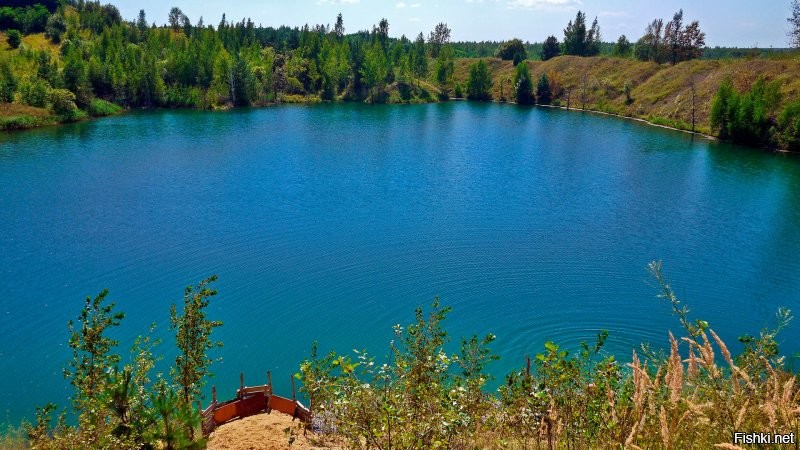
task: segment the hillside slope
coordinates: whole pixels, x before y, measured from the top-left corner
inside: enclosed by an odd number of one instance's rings
[[[778,80],[781,84],[781,108],[788,102],[800,99],[800,58],[780,60],[763,59],[711,60],[695,60],[680,63],[674,66],[609,57],[591,57],[562,56],[546,61],[527,61],[534,81],[544,73],[563,88],[563,94],[557,98],[562,106],[566,106],[568,91],[570,107],[581,108],[584,77],[586,84],[586,108],[650,121],[683,129],[691,129],[692,95],[692,81],[695,86],[696,131],[711,134],[709,119],[711,102],[722,81],[729,75],[738,91],[749,89],[761,75],[768,81]],[[495,100],[501,98],[501,81],[505,97],[510,99],[515,69],[511,62],[490,58],[485,60],[491,72],[493,81],[492,93]],[[456,63],[455,79],[465,85],[470,67],[478,59],[458,59]],[[627,104],[624,89],[626,83],[630,83],[632,103]]]

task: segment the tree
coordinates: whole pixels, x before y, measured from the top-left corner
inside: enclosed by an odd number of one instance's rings
[[[634,52],[637,59],[645,61],[653,61],[661,64],[669,62],[673,65],[683,61],[699,58],[705,45],[705,33],[701,31],[698,21],[694,21],[687,25],[683,26],[683,13],[680,9],[665,26],[663,19],[655,19],[648,25],[643,36],[637,41]]]
[[[618,57],[629,57],[633,46],[624,34],[619,37],[617,42],[614,47],[612,54]]]
[[[552,95],[549,80],[546,74],[542,74],[539,79],[537,83],[536,95],[537,99],[537,103],[544,105],[549,105],[552,100]]]
[[[53,43],[60,43],[62,35],[66,32],[67,28],[67,24],[64,16],[59,13],[57,13],[50,16],[47,22],[45,29],[45,36],[49,38]]]
[[[496,56],[504,60],[512,60],[514,65],[528,58],[527,52],[523,43],[520,39],[516,39],[516,38],[501,44],[497,51]]]
[[[176,32],[180,30],[182,22],[184,15],[180,8],[176,7],[172,7],[168,15],[168,22],[172,30]]]
[[[564,31],[564,41],[563,39],[564,54],[569,55],[576,55],[580,56],[584,55],[586,46],[586,32],[587,34],[585,19],[585,15],[582,11],[578,11],[574,21],[570,21]]]
[[[546,61],[555,57],[558,56],[560,51],[558,39],[554,36],[550,35],[545,41],[542,48],[541,53],[541,60]]]
[[[336,21],[334,28],[334,34],[337,38],[341,38],[344,36],[345,32],[345,28],[344,28],[342,15],[340,12],[337,16]]]
[[[436,80],[440,88],[442,97],[449,97],[449,87],[455,68],[453,58],[453,52],[451,46],[444,46],[439,52],[436,62],[435,70]]]
[[[519,104],[533,104],[533,89],[531,75],[527,63],[517,65],[514,80],[516,102]]]
[[[428,61],[425,46],[424,35],[420,32],[414,42],[413,47],[410,53],[410,64],[412,73],[419,79],[425,78],[428,71]]]
[[[430,32],[428,41],[430,45],[431,55],[432,57],[437,58],[442,48],[449,43],[451,31],[448,27],[447,24],[442,22],[436,25],[433,31]]]
[[[599,55],[600,51],[600,46],[602,38],[597,18],[595,18],[589,31],[587,35],[586,43],[585,52],[583,56],[594,56]]]
[[[469,77],[467,83],[467,98],[471,100],[480,100],[482,101],[491,100],[492,96],[490,90],[492,86],[492,82],[491,75],[486,64],[482,58],[481,60],[471,65],[469,71]]]
[[[118,326],[124,317],[124,313],[114,311],[115,303],[105,304],[108,290],[104,290],[94,298],[87,297],[83,308],[77,320],[77,324],[70,319],[68,326],[70,334],[69,345],[73,353],[73,357],[64,370],[64,375],[74,387],[75,393],[72,399],[75,410],[82,414],[94,415],[97,411],[101,393],[105,389],[107,380],[105,374],[107,369],[117,364],[120,360],[120,356],[111,352],[118,345],[118,341],[107,336],[108,329]]]
[[[792,9],[791,16],[787,19],[790,24],[791,28],[789,32],[790,42],[792,46],[796,48],[800,48],[800,0],[792,0]]]
[[[382,46],[379,41],[375,41],[373,45],[366,51],[363,64],[360,70],[363,80],[366,85],[372,92],[373,101],[378,100],[378,95],[382,93],[383,88],[388,72],[388,62]]]
[[[18,81],[12,70],[10,65],[6,59],[0,59],[0,102],[11,102],[14,97],[14,93],[17,87]]]
[[[12,49],[15,49],[19,47],[21,43],[21,34],[18,30],[12,29],[7,31],[7,42]]]
[[[590,29],[587,31],[586,22],[586,15],[579,10],[574,21],[570,21],[564,31],[564,54],[582,56],[595,56],[599,54],[600,48],[601,36],[597,18],[595,18]]]
[[[140,9],[137,19],[136,24],[136,26],[140,34],[142,35],[147,31],[148,27],[145,11],[144,9]]]
[[[206,310],[210,303],[210,298],[217,295],[217,291],[208,287],[217,280],[217,276],[212,276],[200,282],[195,288],[190,286],[185,289],[182,314],[178,315],[177,306],[173,304],[170,311],[170,321],[171,329],[176,331],[176,344],[180,352],[176,358],[172,373],[173,380],[181,389],[181,399],[185,405],[193,405],[197,399],[202,398],[202,388],[205,383],[205,378],[211,374],[210,367],[213,361],[208,355],[208,351],[223,346],[222,342],[212,340],[211,335],[214,329],[222,325],[223,322],[208,320]]]

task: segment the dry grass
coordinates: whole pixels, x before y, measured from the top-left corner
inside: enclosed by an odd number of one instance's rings
[[[4,103],[0,102],[0,117],[23,116],[29,116],[39,118],[48,118],[51,116],[51,112],[45,108],[41,108],[15,103]]]
[[[706,133],[710,133],[709,118],[711,100],[725,77],[730,76],[738,89],[749,88],[761,75],[768,81],[780,81],[783,100],[782,105],[800,97],[800,58],[771,59],[703,60],[686,61],[675,66],[608,57],[583,58],[572,56],[562,56],[546,61],[527,61],[534,81],[544,73],[556,79],[563,88],[571,91],[570,107],[581,108],[585,76],[586,86],[586,105],[589,109],[649,120],[660,118],[661,122],[680,127],[690,127],[692,99],[691,84],[695,84],[695,109],[697,130]],[[505,98],[513,97],[510,93],[514,75],[514,67],[510,61],[502,61],[496,58],[486,58],[494,83],[491,93],[496,100],[500,98],[500,83],[503,79]],[[456,60],[455,81],[466,83],[469,66],[477,60],[465,58]],[[627,105],[623,89],[626,82],[631,84],[632,104]],[[562,105],[567,103],[562,97]]]

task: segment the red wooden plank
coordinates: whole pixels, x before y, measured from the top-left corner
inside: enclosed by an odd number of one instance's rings
[[[273,395],[269,399],[269,406],[270,408],[280,412],[294,416],[295,412],[296,404],[291,400],[281,397]]]
[[[244,398],[237,402],[237,413],[240,418],[247,417],[262,412],[267,409],[267,397],[260,393]]]
[[[222,406],[218,409],[214,411],[214,422],[218,425],[226,422],[238,416],[237,409],[237,401],[229,404]]]

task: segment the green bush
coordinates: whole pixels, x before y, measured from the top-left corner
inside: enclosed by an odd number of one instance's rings
[[[533,86],[530,71],[527,64],[518,64],[516,70],[514,80],[514,85],[516,101],[519,104],[532,104],[534,100],[533,95]]]
[[[549,80],[546,74],[543,73],[540,77],[537,83],[537,87],[536,92],[537,103],[544,105],[549,105],[552,100],[552,95]]]
[[[732,86],[732,81],[728,77],[720,86],[712,102],[711,111],[711,126],[718,134],[720,138],[750,145],[768,145],[773,143],[770,129],[776,122],[774,115],[780,96],[777,82],[767,83],[760,77],[749,90],[744,92],[739,92]]]
[[[20,46],[21,42],[21,34],[18,30],[12,29],[7,31],[7,42],[12,49],[16,49]]]
[[[684,329],[684,338],[677,339],[670,333],[668,356],[644,347],[625,365],[603,351],[609,333],[601,331],[592,343],[582,342],[573,354],[552,341],[523,368],[510,373],[496,393],[485,392],[486,366],[496,359],[488,347],[495,337],[462,339],[459,354],[448,354],[445,349],[449,337],[442,324],[449,310],[435,303],[429,315],[418,309],[413,323],[406,327],[396,326],[389,357],[384,363],[360,350],[351,357],[332,353],[320,358],[315,342],[309,359],[301,363],[299,377],[310,399],[313,412],[324,430],[332,432],[355,448],[435,449],[500,448],[735,448],[732,443],[734,430],[767,429],[782,433],[798,432],[800,405],[796,376],[784,368],[784,359],[779,356],[776,336],[792,319],[787,309],[779,309],[776,328],[762,330],[758,336],[743,336],[744,351],[735,358],[724,343],[705,321],[689,319],[689,310],[681,304],[662,275],[660,262],[648,266],[658,285],[661,298],[669,303]]]
[[[800,101],[796,101],[786,105],[778,118],[779,139],[782,147],[788,150],[796,151],[800,151]]]
[[[14,116],[0,116],[0,130],[16,130],[33,128],[42,125],[43,121],[33,116],[23,115],[16,115]]]
[[[118,113],[122,108],[116,104],[100,99],[94,98],[90,103],[87,109],[88,114],[93,117],[99,117],[113,115]]]
[[[77,109],[75,102],[75,95],[67,89],[51,89],[49,92],[49,96],[50,106],[53,112],[60,115],[71,116]]]
[[[50,87],[46,81],[36,77],[24,79],[19,85],[18,92],[20,102],[27,105],[37,107],[45,107],[47,104]]]
[[[492,99],[490,91],[493,83],[492,80],[491,75],[485,62],[482,59],[471,65],[469,71],[469,77],[467,83],[467,98],[471,100],[477,100],[486,101]]]

